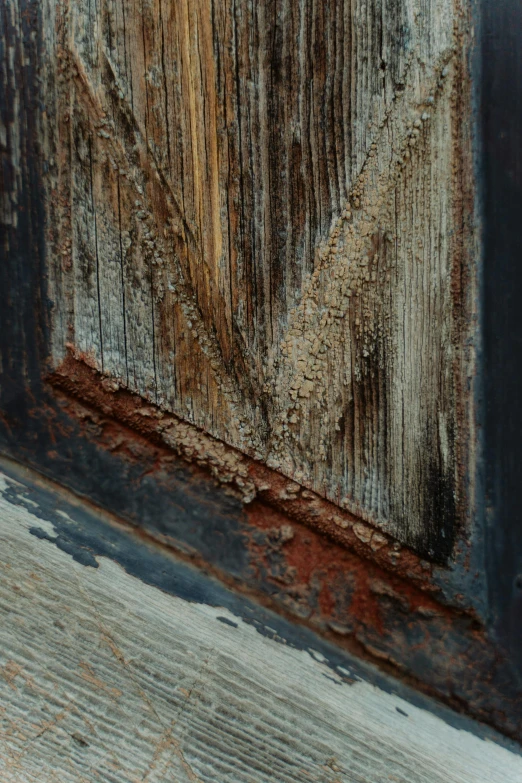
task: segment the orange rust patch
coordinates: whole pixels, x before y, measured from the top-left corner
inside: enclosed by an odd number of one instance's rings
[[[253,561],[266,572],[268,581],[272,581],[278,589],[295,597],[307,595],[315,607],[314,622],[339,632],[346,628],[355,633],[358,627],[371,628],[381,636],[384,632],[383,615],[385,605],[391,603],[396,611],[424,617],[451,617],[452,611],[440,603],[421,586],[413,584],[400,576],[391,574],[376,563],[361,559],[356,553],[300,523],[287,517],[277,510],[256,501],[246,508],[248,522],[252,529],[263,531],[267,536],[261,540],[251,532],[248,545]],[[314,591],[318,595],[314,601]]]

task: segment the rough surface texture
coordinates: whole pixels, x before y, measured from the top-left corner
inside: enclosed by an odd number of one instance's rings
[[[293,519],[325,534],[340,544],[353,549],[364,557],[377,561],[380,566],[422,584],[427,591],[439,592],[441,587],[429,583],[435,569],[409,549],[401,548],[393,538],[364,523],[357,517],[327,501],[277,472],[233,449],[191,425],[151,404],[147,404],[140,396],[123,389],[117,389],[98,372],[68,356],[58,370],[49,377],[59,399],[70,414],[81,421],[85,416],[84,403],[92,407],[90,418],[101,423],[106,416],[128,427],[128,436],[134,433],[149,439],[155,444],[179,456],[188,463],[202,468],[232,495],[248,507],[256,498],[278,509]],[[111,434],[104,438],[108,448],[122,446],[118,435],[111,447]],[[445,590],[445,597],[452,603],[458,602],[457,596]]]
[[[490,415],[498,413],[510,438],[492,451],[483,475],[497,490],[487,498],[487,519],[482,514],[480,484],[471,526],[461,528],[447,567],[429,563],[396,542],[379,547],[374,527],[322,499],[233,450],[231,464],[255,469],[256,498],[251,503],[236,480],[222,483],[226,449],[193,427],[138,397],[116,387],[110,376],[85,384],[85,372],[97,375],[83,362],[67,360],[68,378],[58,388],[44,383],[49,371],[50,315],[64,333],[73,314],[49,305],[45,276],[61,269],[48,270],[60,222],[52,220],[51,207],[67,208],[67,191],[45,192],[44,175],[55,172],[53,106],[56,60],[48,57],[62,5],[34,0],[10,0],[2,5],[0,31],[0,181],[3,198],[0,216],[0,288],[5,305],[0,308],[0,449],[156,537],[224,581],[292,619],[296,629],[306,623],[344,648],[378,662],[379,666],[515,737],[522,739],[522,682],[515,669],[520,656],[520,550],[516,536],[516,494],[504,492],[498,478],[509,476],[517,487],[517,461],[513,459],[517,428],[510,425],[515,407],[507,405],[516,374],[505,384],[498,381],[516,365],[518,331],[511,327],[498,352],[499,331],[495,328],[495,369],[488,369],[490,388],[502,390],[502,405],[491,405]],[[496,210],[489,236],[514,246],[519,238],[514,152],[519,149],[512,77],[522,48],[512,44],[521,28],[504,6],[494,5],[482,36],[487,42],[481,67],[488,75],[488,108],[490,172],[499,178],[489,197]],[[500,251],[486,253],[490,314],[509,315],[508,324],[517,325],[517,286],[508,284],[518,267],[516,248],[511,256]],[[154,434],[166,419],[173,425],[170,448]],[[481,86],[480,49],[475,48],[475,98]],[[83,389],[74,396],[74,375],[81,365]],[[463,293],[471,297],[474,288],[464,275]],[[67,270],[68,245],[57,245]],[[511,210],[509,223],[501,217],[508,202]],[[499,498],[510,502],[499,516]],[[217,468],[219,484],[206,468]],[[57,81],[72,95],[69,81]],[[466,118],[461,132],[473,130]],[[66,136],[67,118],[64,114],[61,130]],[[105,540],[97,535],[95,552]],[[461,116],[469,119],[465,100]],[[504,136],[506,117],[512,130]],[[150,568],[149,579],[162,571]]]
[[[473,286],[468,267],[471,211],[469,149],[470,112],[467,65],[469,19],[457,0],[376,2],[247,1],[59,2],[47,0],[46,43],[49,68],[43,95],[50,121],[48,187],[48,265],[53,306],[53,354],[57,366],[69,350],[119,383],[382,528],[432,559],[444,561],[452,551],[457,519],[465,519],[470,499],[461,482],[471,425],[462,397],[473,359],[466,351]]]
[[[213,781],[359,783],[517,783],[522,774],[522,759],[516,746],[500,739],[487,729],[440,708],[304,632],[300,633],[266,611],[257,612],[215,583],[172,559],[169,555],[134,539],[124,529],[96,519],[93,513],[46,490],[0,475],[0,650],[0,773],[4,783],[89,783],[96,780],[146,783]],[[92,541],[106,556],[73,542],[91,526],[97,531]],[[156,588],[131,575],[141,570]]]

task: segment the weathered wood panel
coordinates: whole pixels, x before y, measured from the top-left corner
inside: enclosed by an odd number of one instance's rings
[[[463,356],[473,286],[466,274],[470,200],[469,149],[470,108],[467,93],[468,19],[458,0],[440,0],[418,7],[412,0],[319,2],[304,0],[135,2],[130,0],[79,3],[56,4],[57,21],[49,30],[50,58],[59,57],[57,166],[50,179],[72,189],[55,220],[71,259],[50,292],[56,307],[54,363],[62,361],[67,347],[122,384],[389,531],[403,541],[438,559],[448,556],[462,493],[459,481],[468,429],[460,394],[470,370]],[[64,261],[49,253],[50,267]]]
[[[283,637],[285,622],[263,611],[259,620],[240,612],[241,599],[154,547],[133,538],[125,528],[103,521],[44,486],[20,483],[2,474],[0,478],[0,775],[4,783],[88,783],[101,780],[125,783],[195,782],[320,783],[516,783],[522,778],[522,759],[512,742],[513,752],[493,742],[494,733],[440,707],[381,675],[386,691],[369,683],[373,668],[339,653],[335,664],[324,655],[333,650],[309,634],[299,644]],[[132,572],[138,564],[163,590],[144,583],[108,557],[98,557],[74,540],[77,533],[94,526],[97,539]],[[229,601],[236,612],[219,604],[219,598]]]

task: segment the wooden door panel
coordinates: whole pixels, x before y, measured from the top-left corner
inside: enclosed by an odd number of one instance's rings
[[[197,160],[201,200],[215,184],[226,208],[223,259],[212,266],[202,249],[202,227],[194,219],[192,137],[185,127],[173,141],[172,130],[189,104],[174,104],[174,43],[182,8],[177,0],[160,5],[44,0],[6,0],[0,16],[0,192],[0,288],[5,299],[0,311],[0,451],[72,491],[72,506],[95,504],[136,528],[136,556],[123,555],[121,566],[139,568],[143,579],[172,578],[143,558],[146,536],[293,619],[292,639],[302,638],[302,621],[331,639],[518,739],[522,736],[520,614],[521,553],[518,373],[522,325],[520,306],[521,102],[520,9],[512,2],[367,4],[211,4],[212,50],[197,48],[205,5],[187,5],[193,85],[208,92],[209,72],[218,85],[213,104],[217,160],[239,173],[221,182]],[[48,531],[56,546],[87,564],[111,543],[95,526],[66,536],[57,515]],[[269,311],[258,280],[269,287],[278,336],[267,331]],[[143,70],[162,50],[166,57],[163,72]],[[220,268],[234,270],[228,288],[216,288]],[[204,128],[196,127],[197,149],[210,155]],[[193,88],[197,119],[211,106]],[[137,106],[139,89],[130,74],[146,86],[149,101]],[[310,227],[306,247],[296,240],[300,224]],[[334,499],[333,503],[288,479],[288,475]],[[292,167],[274,142],[288,140]],[[334,504],[343,502],[388,534]],[[340,231],[326,254],[321,250],[338,223]],[[337,194],[344,187],[350,202],[350,218]],[[48,501],[34,512],[48,523]],[[200,223],[213,214],[208,207],[198,213]],[[276,82],[276,61],[287,78]],[[220,318],[228,300],[232,319]],[[282,633],[274,618],[269,633]]]
[[[466,14],[455,1],[441,0],[419,10],[411,0],[391,3],[361,2],[186,0],[71,2],[48,21],[59,65],[56,94],[48,87],[49,100],[56,98],[56,164],[49,173],[50,192],[56,194],[48,262],[54,318],[54,364],[58,367],[69,350],[115,381],[279,471],[438,560],[449,556],[464,497],[460,483],[470,429],[464,391],[473,368],[464,346],[471,334],[473,275],[469,254],[473,238],[468,213],[472,208],[469,148],[461,120],[468,111]]]

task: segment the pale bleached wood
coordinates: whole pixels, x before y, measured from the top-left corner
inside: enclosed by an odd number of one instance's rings
[[[471,261],[473,198],[471,155],[472,113],[467,65],[472,36],[466,0],[439,0],[419,6],[414,0],[357,2],[188,0],[70,2],[59,9],[60,23],[47,33],[49,59],[53,61],[55,28],[63,55],[65,82],[58,90],[58,117],[68,112],[89,150],[93,168],[68,159],[69,130],[57,134],[63,180],[72,179],[72,262],[67,282],[50,288],[55,302],[55,363],[62,361],[65,345],[126,386],[386,530],[430,557],[444,560],[450,553],[456,522],[467,514],[460,476],[474,474],[466,455],[472,428],[472,410],[464,393],[474,372],[468,345],[473,334],[475,270]]]
[[[33,490],[1,473],[0,484],[0,774],[3,783],[172,783],[247,783],[482,783],[518,783],[522,777],[522,757],[465,730],[458,730],[431,713],[367,683],[348,668],[335,673],[318,652],[295,649],[266,636],[227,609],[188,601],[142,583],[108,558],[98,558],[98,568],[82,565],[41,535],[56,536],[51,518],[66,520],[74,530],[79,503],[69,505],[48,489]],[[176,574],[176,563],[165,558],[163,566]],[[135,556],[149,545],[135,541]]]

